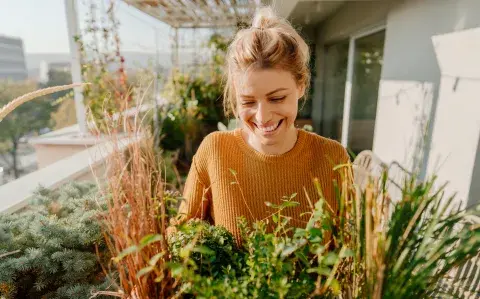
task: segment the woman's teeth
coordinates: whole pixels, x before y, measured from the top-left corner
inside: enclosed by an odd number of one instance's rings
[[[275,130],[279,125],[280,121],[278,122],[274,125],[267,127],[261,127],[257,126],[258,129],[263,132],[271,132]]]

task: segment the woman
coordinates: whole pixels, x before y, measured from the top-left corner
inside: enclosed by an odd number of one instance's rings
[[[283,214],[292,218],[290,225],[303,228],[310,217],[303,212],[311,211],[312,204],[306,194],[313,200],[319,197],[312,180],[318,178],[327,202],[333,210],[337,210],[333,180],[339,180],[341,176],[333,169],[335,165],[346,163],[349,158],[344,148],[335,141],[295,128],[294,124],[300,100],[305,96],[310,81],[309,62],[309,49],[306,43],[287,21],[275,16],[269,8],[258,11],[250,28],[239,31],[229,48],[227,56],[227,77],[224,101],[226,114],[235,114],[242,127],[230,132],[214,132],[204,139],[194,157],[184,190],[185,201],[181,204],[179,212],[184,215],[182,221],[192,218],[208,219],[212,224],[225,226],[240,243],[240,233],[236,224],[238,217],[243,216],[249,221],[265,219],[275,212],[264,203],[280,204],[285,196],[289,197],[296,194],[293,199],[301,204],[297,207],[284,209]]]

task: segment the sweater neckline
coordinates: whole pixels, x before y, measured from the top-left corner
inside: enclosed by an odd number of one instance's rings
[[[277,162],[284,161],[296,156],[301,153],[303,149],[306,142],[307,133],[301,129],[297,129],[297,139],[293,148],[287,152],[279,155],[270,154],[266,154],[259,152],[253,148],[243,139],[241,127],[234,130],[234,135],[238,145],[243,152],[252,157],[261,161],[268,162]]]

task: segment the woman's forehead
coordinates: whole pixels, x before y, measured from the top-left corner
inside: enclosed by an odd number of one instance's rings
[[[237,73],[235,76],[235,82],[237,93],[248,95],[251,94],[268,94],[275,90],[295,88],[296,83],[291,73],[287,71],[275,69],[262,69],[260,70],[252,70],[247,72]]]

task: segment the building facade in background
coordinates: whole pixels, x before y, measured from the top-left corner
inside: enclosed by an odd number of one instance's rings
[[[437,174],[439,182],[448,182],[447,193],[457,193],[457,198],[462,206],[471,206],[480,202],[480,0],[421,0],[343,1],[269,0],[264,3],[273,5],[279,14],[289,19],[295,27],[300,28],[312,48],[312,56],[314,61],[312,85],[313,89],[311,117],[316,133],[339,141],[354,153],[370,150],[387,164],[396,161],[410,170],[419,171],[421,178]]]
[[[27,79],[28,75],[27,71],[24,51],[23,47],[23,43],[22,39],[0,35],[0,80],[13,80],[18,81]]]

